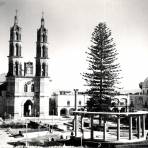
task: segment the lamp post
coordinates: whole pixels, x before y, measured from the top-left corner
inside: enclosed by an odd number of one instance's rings
[[[75,111],[77,111],[77,97],[78,89],[74,89],[75,103]],[[75,134],[75,138],[77,135],[77,114],[75,114],[74,126]]]
[[[27,126],[28,123],[26,119],[25,123],[26,127],[26,139],[25,144],[26,148],[27,148],[28,145],[27,140],[27,132],[28,124]]]
[[[75,101],[75,112],[77,109],[77,97],[78,89],[74,89]]]

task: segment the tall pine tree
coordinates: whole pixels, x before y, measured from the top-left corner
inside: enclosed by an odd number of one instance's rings
[[[119,74],[120,68],[119,70],[120,65],[116,63],[117,57],[116,57],[118,53],[115,47],[115,42],[114,44],[113,39],[111,36],[111,30],[107,27],[105,23],[99,23],[93,31],[91,40],[92,44],[89,49],[89,52],[87,52],[88,56],[87,59],[89,63],[88,71],[87,73],[83,73],[83,77],[86,81],[90,89],[89,89],[87,93],[89,94],[90,98],[88,102],[87,103],[87,107],[88,111],[108,111],[111,103],[111,98],[113,98],[116,93],[116,87],[119,81]]]

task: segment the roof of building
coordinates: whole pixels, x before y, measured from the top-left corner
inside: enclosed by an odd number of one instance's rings
[[[142,84],[142,87],[148,87],[148,77],[147,77]]]

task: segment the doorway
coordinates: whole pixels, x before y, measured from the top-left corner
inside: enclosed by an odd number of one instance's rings
[[[33,102],[32,104],[31,100],[27,100],[24,104],[24,116],[27,117],[32,116],[32,112]]]

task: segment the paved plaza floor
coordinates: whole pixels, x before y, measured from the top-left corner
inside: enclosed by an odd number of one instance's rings
[[[59,135],[63,135],[64,138],[69,137],[70,137],[71,133],[72,132],[63,132],[55,131],[52,133],[50,133],[47,131],[39,132],[27,133],[27,137],[25,133],[24,132],[24,137],[15,138],[10,136],[6,131],[6,129],[0,129],[0,147],[3,148],[12,148],[13,146],[7,143],[9,142],[26,141],[26,137],[28,141],[29,139],[33,138],[37,138],[42,136],[51,137],[49,136],[53,134],[53,133]],[[116,132],[107,132],[106,136],[106,140],[109,141],[113,141],[113,142],[117,141]],[[121,144],[121,142],[125,143],[134,142],[139,142],[141,141],[136,138],[138,137],[133,136],[133,140],[131,141],[128,140],[128,137],[121,137],[120,142]],[[95,140],[99,140],[103,139],[103,132],[98,131],[94,131],[94,138]],[[83,137],[84,135],[84,139],[90,139],[90,131],[86,130],[88,131],[85,131]],[[79,131],[78,133],[78,137],[81,137],[82,135]],[[145,139],[140,139],[143,140]]]
[[[16,139],[13,137],[11,137],[6,133],[6,129],[0,129],[0,148],[12,148],[13,146],[9,144],[8,143],[8,142],[13,141]]]
[[[64,131],[66,132],[60,131],[53,131],[53,133],[51,133],[48,131],[37,132],[27,133],[27,136],[26,133],[23,133],[24,137],[15,138],[10,136],[6,131],[6,129],[0,128],[0,148],[12,148],[13,146],[7,143],[9,142],[26,141],[26,139],[28,140],[32,138],[45,137],[49,137],[53,134],[62,135],[64,139],[66,139],[70,138],[71,134],[71,131]],[[133,140],[129,140],[128,129],[126,130],[121,130],[120,132],[120,143],[128,143],[144,141],[146,138],[146,137],[138,139],[135,132],[133,130]],[[116,129],[114,130],[113,130],[106,132],[106,141],[111,142],[113,142],[118,143],[119,141],[117,141],[117,133]],[[60,120],[57,118],[49,118],[51,119],[43,120],[42,119],[42,123],[49,123],[49,121],[53,123],[53,124],[58,122],[57,121],[62,124],[65,123],[66,120],[69,121],[66,119],[60,119]],[[101,140],[103,140],[103,132],[101,131],[94,131],[94,139],[98,141]],[[90,129],[85,129],[84,131],[83,138],[86,139],[90,139],[90,134],[91,136]],[[78,137],[82,137],[82,133],[80,132],[78,132]],[[116,126],[112,123],[107,123],[111,126]],[[144,131],[147,133],[148,131]],[[35,119],[36,121],[38,120],[36,119]],[[121,126],[122,128],[122,125]]]

